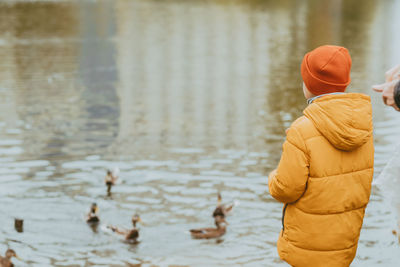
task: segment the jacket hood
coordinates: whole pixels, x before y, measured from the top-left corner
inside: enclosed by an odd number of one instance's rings
[[[370,97],[366,95],[357,93],[345,93],[347,94],[329,95],[315,99],[304,111],[304,115],[311,120],[319,132],[335,147],[340,150],[351,151],[366,143],[372,135],[373,126],[372,121],[372,109]]]

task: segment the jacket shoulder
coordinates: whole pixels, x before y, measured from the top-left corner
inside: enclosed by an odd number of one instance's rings
[[[303,115],[294,121],[291,126],[289,130],[289,133],[292,129],[297,132],[298,132],[305,143],[305,141],[316,136],[320,136],[321,135],[314,125],[312,121],[310,119]]]

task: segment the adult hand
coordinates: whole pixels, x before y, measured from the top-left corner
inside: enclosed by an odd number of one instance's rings
[[[397,65],[385,73],[385,78],[386,82],[382,84],[372,86],[373,90],[377,92],[381,92],[382,94],[382,98],[385,105],[391,106],[397,110],[398,111],[400,111],[400,109],[396,104],[394,98],[394,89],[397,83],[400,82],[400,65]]]

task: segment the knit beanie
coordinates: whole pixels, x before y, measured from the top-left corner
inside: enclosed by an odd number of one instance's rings
[[[303,59],[301,66],[301,74],[304,82],[308,90],[314,95],[318,95],[336,92],[344,92],[351,80],[350,77],[350,73],[352,61],[349,53],[347,49],[341,46],[325,45],[317,48],[306,54]]]

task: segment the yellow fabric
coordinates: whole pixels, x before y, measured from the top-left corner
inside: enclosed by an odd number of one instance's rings
[[[283,214],[283,228],[278,239],[278,251],[281,259],[296,267],[338,267],[349,266],[355,256],[360,232],[362,225],[365,209],[369,201],[373,172],[374,154],[373,139],[372,110],[369,96],[361,94],[350,93],[337,95],[328,95],[317,99],[304,110],[304,115],[295,121],[288,131],[279,165],[269,176],[268,182],[270,194],[279,201],[285,203]]]

